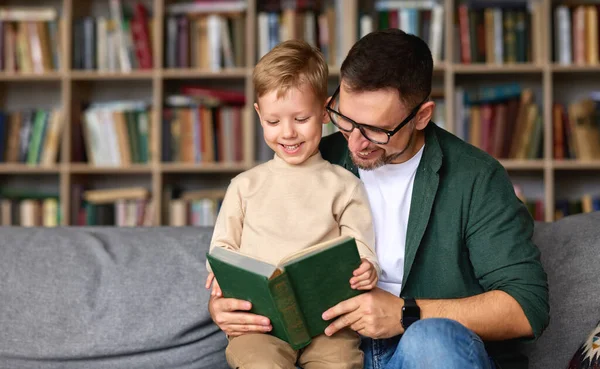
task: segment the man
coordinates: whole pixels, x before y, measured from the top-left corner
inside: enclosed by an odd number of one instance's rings
[[[433,65],[430,50],[421,39],[398,30],[385,30],[369,34],[354,45],[341,67],[341,84],[327,106],[331,118],[341,132],[323,139],[320,148],[324,158],[355,173],[365,184],[373,212],[377,252],[382,272],[378,288],[341,303],[323,313],[323,319],[335,319],[325,332],[330,335],[344,327],[349,327],[364,336],[365,368],[527,368],[527,359],[517,352],[517,343],[537,339],[548,324],[548,295],[547,280],[539,259],[539,251],[532,242],[533,222],[525,207],[517,198],[505,170],[495,159],[439,128],[430,121],[435,104],[429,100]],[[249,303],[236,300],[222,299],[211,301],[209,309],[217,324],[228,334],[238,335],[248,331],[265,331],[269,319],[237,311],[250,309]]]

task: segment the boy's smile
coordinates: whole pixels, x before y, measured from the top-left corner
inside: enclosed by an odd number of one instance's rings
[[[330,120],[324,110],[324,102],[317,101],[313,92],[305,82],[298,88],[291,88],[279,96],[276,90],[271,91],[260,97],[254,106],[260,118],[265,140],[269,147],[282,159],[290,164],[297,165],[303,163],[317,152],[322,134],[322,125]]]

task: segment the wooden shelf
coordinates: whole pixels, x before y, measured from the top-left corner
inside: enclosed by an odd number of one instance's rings
[[[72,71],[68,74],[72,80],[81,81],[111,80],[143,80],[147,79],[149,80],[153,78],[154,74],[153,70],[141,70],[133,71],[129,73],[117,72],[82,71]]]
[[[567,65],[553,64],[550,69],[555,73],[600,73],[600,65]]]
[[[508,170],[540,170],[540,171],[544,169],[545,163],[543,159],[529,160],[522,160],[504,159],[499,160],[503,166]]]
[[[112,174],[125,175],[130,174],[145,173],[149,174],[153,171],[151,165],[140,164],[127,166],[117,166],[101,167],[90,165],[86,163],[72,163],[68,168],[69,172],[75,174]]]
[[[162,78],[173,79],[204,78],[213,78],[224,79],[237,78],[241,79],[245,78],[252,73],[252,68],[231,68],[217,71],[206,70],[202,69],[166,69],[161,72]]]
[[[64,75],[62,72],[54,71],[56,72],[47,72],[39,74],[35,73],[30,73],[8,72],[0,72],[0,81],[60,81]]]
[[[552,164],[554,169],[561,170],[600,170],[600,160],[585,161],[581,160],[554,160]],[[600,172],[599,174],[599,180],[600,178]]]
[[[252,167],[247,164],[243,163],[162,163],[160,166],[162,172],[169,173],[235,173],[244,171]]]
[[[481,64],[454,64],[453,69],[456,74],[537,74],[541,74],[545,68],[541,65],[529,64]]]
[[[25,164],[0,163],[0,174],[58,174],[60,171],[60,167],[56,165],[51,167],[37,166],[32,166]]]

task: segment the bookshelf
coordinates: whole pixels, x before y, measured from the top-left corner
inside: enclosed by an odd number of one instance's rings
[[[65,124],[60,137],[60,150],[56,165],[36,166],[12,163],[0,163],[0,181],[32,187],[41,175],[45,186],[58,188],[62,226],[75,224],[72,214],[72,185],[79,183],[91,183],[93,189],[139,185],[148,188],[156,208],[152,220],[153,225],[168,225],[163,194],[165,185],[189,182],[190,190],[217,185],[226,185],[229,178],[256,165],[260,130],[253,107],[252,67],[258,58],[258,10],[263,4],[261,0],[248,0],[244,16],[244,65],[216,70],[204,68],[167,68],[165,60],[166,20],[169,6],[186,1],[141,0],[149,11],[152,29],[152,69],[135,69],[129,72],[73,69],[73,26],[78,18],[89,16],[109,15],[109,0],[36,0],[16,1],[0,1],[0,6],[51,6],[57,10],[63,31],[60,37],[60,69],[40,73],[0,72],[0,99],[4,109],[13,108],[17,101],[28,97],[28,91],[43,88],[52,104],[40,103],[49,107],[61,107]],[[516,184],[523,183],[527,197],[538,197],[544,204],[544,221],[554,220],[555,201],[562,196],[569,196],[569,181],[584,181],[583,187],[600,195],[600,160],[555,160],[553,152],[553,130],[552,105],[561,96],[566,104],[578,92],[572,83],[581,83],[587,91],[600,90],[600,65],[562,65],[554,61],[553,50],[554,30],[553,26],[554,8],[565,1],[531,0],[541,7],[536,62],[495,64],[491,63],[461,63],[458,18],[460,0],[439,0],[443,7],[443,58],[434,65],[434,90],[436,97],[445,99],[445,128],[457,134],[456,109],[456,88],[463,86],[477,86],[484,83],[498,83],[509,80],[531,86],[543,120],[543,156],[537,159],[500,159]],[[231,163],[186,163],[162,161],[162,119],[166,98],[171,91],[188,82],[198,85],[236,90],[245,94],[247,101],[241,112],[243,127],[243,160]],[[73,150],[77,143],[74,134],[75,123],[82,112],[82,101],[133,99],[140,97],[151,103],[149,151],[154,154],[146,164],[135,163],[122,166],[95,166],[73,160]],[[346,52],[359,37],[352,19],[343,19],[344,39],[339,41]],[[331,91],[339,82],[339,63],[330,65]],[[371,8],[375,0],[344,0],[345,7],[356,9],[367,2]],[[134,6],[136,0],[120,0],[124,6]],[[356,10],[344,13],[353,18],[357,16]],[[563,90],[567,90],[567,98],[561,95]]]

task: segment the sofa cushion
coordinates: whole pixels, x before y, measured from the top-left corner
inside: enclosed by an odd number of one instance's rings
[[[207,310],[209,292],[203,287],[206,278],[205,257],[212,230],[193,228],[62,228],[54,229],[0,228],[0,368],[44,369],[127,368],[227,368],[222,356],[227,339],[212,322]]]
[[[600,265],[600,211],[596,213],[573,215],[552,223],[544,223],[536,224],[534,241],[541,251],[542,262],[548,275],[550,308],[550,324],[535,344],[527,347],[531,369],[567,368],[570,360],[599,318],[598,311],[600,304],[600,296],[598,284],[598,265]]]
[[[568,369],[591,369],[600,368],[600,321],[591,331],[571,360]]]

